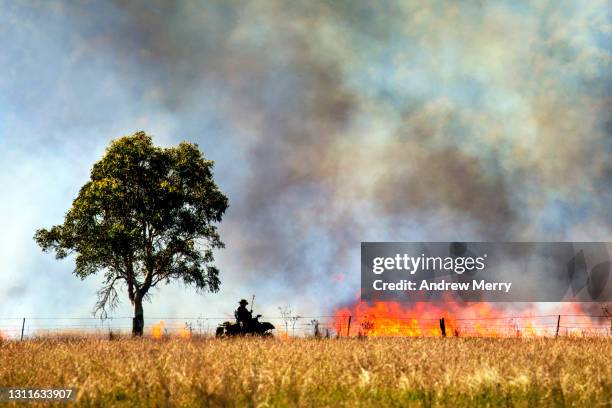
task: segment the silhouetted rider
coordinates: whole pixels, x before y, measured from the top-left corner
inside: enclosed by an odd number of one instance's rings
[[[252,312],[247,309],[246,306],[248,304],[247,300],[243,299],[239,303],[240,306],[236,309],[235,313],[235,317],[238,324],[243,328],[247,328],[251,326],[252,318]]]

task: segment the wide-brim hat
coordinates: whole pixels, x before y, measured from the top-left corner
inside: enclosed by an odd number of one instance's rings
[[[247,305],[248,303],[249,302],[245,299],[241,299],[239,303],[240,305],[244,304]]]

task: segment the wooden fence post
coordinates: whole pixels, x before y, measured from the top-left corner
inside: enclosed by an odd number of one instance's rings
[[[21,337],[21,341],[23,341],[24,335],[25,322],[26,318],[24,317],[22,322]]]
[[[555,338],[557,338],[559,334],[560,325],[560,321],[561,315],[558,315],[558,318],[556,327],[556,331]]]
[[[446,334],[445,321],[443,317],[439,319],[439,321],[441,332],[442,337],[446,337]]]
[[[351,323],[352,317],[353,316],[349,315],[348,320],[347,333],[347,337],[349,337]]]

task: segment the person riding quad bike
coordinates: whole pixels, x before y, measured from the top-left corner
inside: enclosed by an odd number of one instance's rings
[[[248,302],[243,298],[239,303],[240,306],[233,312],[237,323],[233,323],[228,321],[219,324],[216,330],[216,336],[221,337],[245,335],[272,336],[272,330],[276,329],[270,322],[259,322],[260,315],[253,317],[252,312],[247,309]]]
[[[239,307],[235,311],[234,313],[236,321],[245,332],[252,327],[253,318],[252,317],[252,311],[250,311],[245,307],[250,303],[245,299],[241,299],[239,303]]]

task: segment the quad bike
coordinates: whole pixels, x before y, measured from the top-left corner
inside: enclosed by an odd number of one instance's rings
[[[268,337],[273,335],[272,330],[276,327],[268,322],[259,322],[259,318],[263,315],[258,315],[252,319],[250,324],[246,326],[241,326],[241,324],[228,321],[226,321],[219,325],[216,330],[216,337],[230,337],[234,336],[247,335]]]

